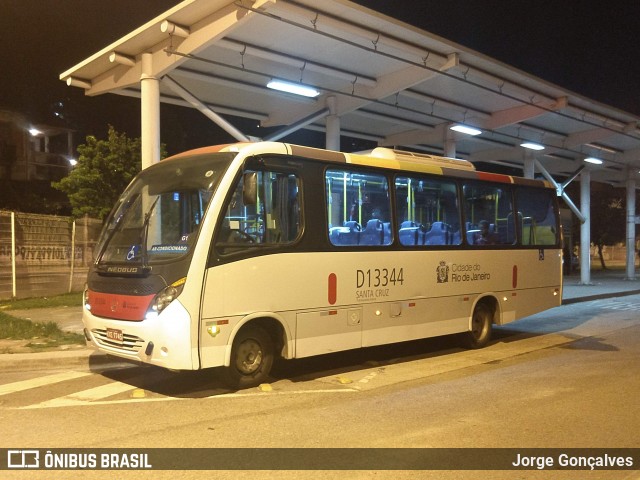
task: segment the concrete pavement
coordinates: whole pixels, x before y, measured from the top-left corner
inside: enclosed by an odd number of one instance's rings
[[[588,285],[580,285],[580,275],[568,276],[564,276],[563,295],[563,304],[567,304],[628,295],[632,295],[640,293],[640,278],[633,280],[626,280],[624,271],[619,270],[612,270],[608,271],[596,271],[591,273],[591,283]]]
[[[117,359],[95,351],[86,347],[79,346],[50,352],[28,353],[0,354],[0,370],[29,370],[33,369],[71,366],[84,367],[108,363],[118,363]],[[625,274],[618,270],[602,272],[592,272],[590,285],[581,285],[579,275],[565,277],[563,291],[563,304],[568,304],[606,298],[611,298],[629,295],[640,294],[640,280],[625,280]],[[8,310],[7,314],[37,322],[46,322],[53,321],[59,324],[61,329],[82,334],[83,326],[81,321],[82,313],[82,307],[58,307],[24,310]]]

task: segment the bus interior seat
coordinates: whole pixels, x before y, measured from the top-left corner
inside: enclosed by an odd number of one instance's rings
[[[501,244],[511,244],[515,243],[518,235],[522,236],[522,224],[523,220],[522,213],[518,212],[518,219],[516,224],[514,221],[514,216],[513,212],[509,212],[506,219],[498,219],[497,231]]]
[[[418,238],[420,228],[415,222],[411,221],[403,221],[400,226],[399,235],[399,240],[402,245],[409,246],[417,245],[419,241]]]
[[[384,232],[383,237],[383,243],[384,245],[388,245],[392,243],[392,238],[391,223],[389,222],[384,222],[383,225]]]
[[[450,229],[448,225],[440,221],[438,221],[433,223],[430,230],[426,234],[425,243],[428,245],[447,245],[451,243],[452,237]]]
[[[382,245],[384,242],[384,229],[383,222],[378,219],[372,219],[367,222],[365,229],[361,232],[359,244],[362,245]]]
[[[358,245],[361,231],[361,225],[356,221],[346,221],[342,227],[332,227],[330,230],[330,240],[333,245]]]
[[[478,229],[468,229],[466,232],[467,243],[470,245],[473,245],[478,235],[480,235],[480,230]]]

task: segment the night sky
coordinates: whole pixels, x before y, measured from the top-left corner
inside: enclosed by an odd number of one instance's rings
[[[579,94],[640,116],[640,61],[636,39],[640,31],[640,1],[585,2],[570,0],[427,0],[413,1],[383,0],[357,0],[358,3],[424,29]],[[175,0],[0,0],[0,107],[20,111],[38,123],[58,124],[53,112],[63,113],[66,126],[77,129],[82,139],[87,133],[103,136],[108,124],[133,136],[139,136],[139,100],[113,95],[85,97],[81,89],[68,87],[58,79],[58,75],[179,2]],[[163,106],[163,139],[171,153],[203,144],[221,142],[219,129],[197,112],[177,107]],[[191,132],[184,132],[179,126],[189,121]],[[171,112],[168,120],[164,113],[168,108]]]

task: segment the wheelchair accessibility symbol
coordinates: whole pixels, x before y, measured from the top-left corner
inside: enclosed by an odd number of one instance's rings
[[[131,261],[135,259],[137,257],[140,247],[136,245],[133,245],[130,250],[127,254],[126,259],[127,261]]]

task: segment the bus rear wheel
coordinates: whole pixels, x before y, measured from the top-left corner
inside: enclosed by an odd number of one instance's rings
[[[271,338],[264,329],[258,326],[249,326],[240,330],[233,341],[231,353],[230,366],[225,369],[224,381],[230,387],[239,389],[253,387],[263,383],[268,379],[274,359],[274,346]]]
[[[477,349],[485,347],[489,342],[491,338],[493,318],[493,311],[486,303],[480,303],[475,307],[471,321],[471,330],[463,334],[462,341],[464,347],[472,349]]]

